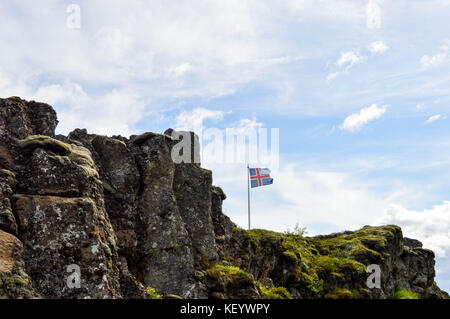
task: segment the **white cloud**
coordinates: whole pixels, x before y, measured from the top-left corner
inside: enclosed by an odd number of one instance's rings
[[[449,51],[450,49],[450,39],[445,39],[443,42],[442,46],[441,44],[441,50],[445,51]],[[450,4],[450,1],[449,2]]]
[[[372,104],[371,106],[363,108],[357,113],[352,114],[345,119],[343,123],[340,127],[341,130],[345,130],[347,131],[354,132],[358,130],[371,121],[379,118],[387,111],[387,106],[380,106],[379,108],[377,104]]]
[[[238,129],[242,131],[245,131],[249,129],[257,129],[263,127],[263,123],[262,122],[258,122],[256,118],[251,119],[245,118],[244,119],[240,119],[239,123],[237,126]]]
[[[426,68],[435,67],[440,65],[444,63],[447,57],[445,53],[438,53],[432,56],[426,55],[425,55],[422,57],[420,61],[423,67]]]
[[[420,61],[422,65],[423,68],[426,69],[439,66],[444,64],[448,59],[447,51],[450,49],[450,39],[446,39],[441,42],[443,43],[440,47],[440,52],[437,53],[433,55],[423,55]]]
[[[331,73],[327,76],[327,80],[331,80],[337,77],[341,74],[350,70],[353,66],[362,62],[367,58],[358,52],[352,51],[345,51],[347,52],[342,52],[339,59],[335,63],[339,69],[340,70],[332,73]]]
[[[62,132],[66,134],[75,128],[86,128],[90,132],[108,135],[122,135],[127,137],[132,134],[136,134],[135,125],[142,119],[145,109],[145,102],[137,93],[129,89],[114,89],[103,94],[93,95],[88,95],[78,84],[73,87],[66,87],[62,89],[67,92],[67,96],[62,96],[65,107],[61,107],[57,117],[61,120],[58,126],[58,132]]]
[[[371,29],[377,29],[381,28],[381,13],[380,0],[369,0],[366,6],[366,23],[368,28]]]
[[[225,112],[218,110],[213,110],[202,108],[197,108],[193,110],[181,112],[176,118],[176,130],[188,130],[196,132],[200,132],[203,128],[203,122],[206,120],[210,120],[215,122],[219,121],[223,119]]]
[[[182,76],[193,69],[192,65],[189,63],[183,63],[179,65],[172,68],[170,68],[169,73],[175,77],[179,77]]]
[[[442,118],[444,118],[439,114],[437,115],[435,115],[428,118],[424,123],[425,124],[429,124],[438,120]]]
[[[52,105],[57,105],[64,102],[75,103],[77,98],[81,100],[86,99],[87,95],[84,91],[80,84],[72,83],[67,83],[63,85],[59,84],[55,84],[39,87],[36,92],[31,94],[30,98],[34,99],[38,101],[44,101]]]
[[[81,85],[74,83],[67,83],[63,85],[51,85],[39,88],[36,92],[32,92],[25,96],[25,98],[48,102],[59,109],[58,116],[59,124],[56,132],[66,134],[76,128],[85,128],[89,131],[99,134],[128,136],[135,133],[134,126],[143,117],[145,104],[138,94],[128,89],[115,89],[102,94],[91,95],[85,92]]]
[[[329,74],[327,77],[327,81],[330,81],[334,79],[340,75],[342,73],[338,71],[339,72],[334,72]]]
[[[10,86],[10,80],[6,73],[4,72],[0,69],[0,90],[4,89]]]
[[[100,57],[106,60],[113,61],[119,60],[123,58],[127,50],[131,48],[132,44],[131,37],[124,35],[121,29],[113,27],[103,27],[94,35],[95,42],[99,51],[98,53]]]
[[[416,211],[410,210],[398,205],[391,205],[386,211],[384,216],[379,221],[379,223],[386,224],[395,224],[401,226],[405,236],[421,240],[426,248],[432,249],[438,257],[445,257],[450,251],[450,201],[446,201],[441,205],[432,206],[434,208],[421,211]]]
[[[13,96],[19,96],[23,99],[41,101],[50,104],[57,110],[59,123],[56,130],[57,134],[67,134],[75,128],[85,128],[94,133],[109,135],[115,135],[120,134],[126,136],[137,133],[135,126],[142,118],[145,112],[145,103],[138,93],[131,89],[119,88],[93,94],[88,94],[80,83],[67,82],[60,84],[53,84],[38,86],[36,89],[21,79],[16,77],[10,77],[3,82],[6,84],[3,88],[0,84],[0,96],[6,97]]]
[[[383,41],[375,41],[377,42],[372,42],[370,45],[370,52],[373,54],[382,54],[386,52],[389,48]]]
[[[347,72],[354,66],[363,62],[369,57],[357,51],[351,50],[349,51],[342,52],[339,58],[335,64],[339,70],[328,74],[327,79],[329,81],[334,79],[343,73]],[[389,47],[382,41],[376,41],[371,43],[370,43],[368,47],[368,51],[373,55],[382,54],[388,51]],[[330,64],[328,63],[325,69],[329,68]]]
[[[352,51],[342,52],[341,56],[337,62],[337,64],[340,68],[344,67],[348,69],[357,64],[363,61],[365,58],[357,52]]]

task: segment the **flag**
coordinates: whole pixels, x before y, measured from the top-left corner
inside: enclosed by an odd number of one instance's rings
[[[273,178],[270,177],[270,173],[271,171],[267,168],[249,168],[250,179],[251,187],[252,188],[268,185],[273,184]]]

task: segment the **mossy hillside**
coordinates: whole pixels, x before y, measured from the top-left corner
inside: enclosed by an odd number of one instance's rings
[[[253,262],[265,259],[269,256],[279,254],[276,250],[281,249],[282,260],[277,262],[293,272],[294,278],[276,280],[276,273],[281,269],[272,269],[261,271],[256,274],[257,279],[263,282],[267,279],[272,279],[277,286],[292,285],[292,279],[296,282],[304,298],[322,298],[326,296],[333,298],[339,296],[349,297],[351,295],[337,289],[346,289],[349,283],[359,282],[362,289],[364,286],[363,279],[367,277],[366,269],[369,264],[382,262],[389,254],[388,247],[390,242],[396,238],[401,230],[396,226],[385,226],[383,227],[367,227],[355,232],[349,232],[326,237],[305,237],[301,235],[287,234],[258,229],[246,230],[235,227],[233,237],[235,239],[244,237],[248,243],[247,248],[241,250],[239,255],[232,258],[228,256],[225,260],[251,273],[254,266],[249,265],[250,255]],[[356,295],[357,291],[351,291],[352,297]],[[287,279],[290,283],[283,281]]]
[[[382,263],[385,258],[389,256],[388,243],[394,239],[398,230],[397,226],[386,226],[382,227],[366,227],[353,233],[324,239],[318,238],[314,238],[314,243],[320,254],[325,255],[350,258],[358,261],[366,265],[376,263]]]
[[[343,286],[359,277],[364,277],[366,268],[365,265],[355,260],[349,258],[344,254],[330,248],[333,252],[328,255],[323,254],[317,246],[317,242],[313,239],[295,235],[287,235],[284,239],[282,244],[285,250],[283,255],[293,260],[296,264],[296,272],[299,283],[306,284],[308,290],[303,292],[304,295],[311,298],[322,297],[336,286]]]

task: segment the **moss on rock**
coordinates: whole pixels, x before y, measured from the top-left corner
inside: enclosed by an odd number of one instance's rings
[[[415,293],[411,291],[405,289],[401,289],[397,291],[396,291],[394,295],[394,298],[397,299],[419,299],[418,295]]]
[[[90,151],[85,147],[74,144],[68,144],[48,136],[38,135],[32,135],[22,140],[18,140],[19,147],[26,153],[30,153],[37,148],[45,149],[54,153],[61,163],[64,163],[64,159],[57,156],[67,157],[73,162],[82,168],[88,176],[99,178],[98,172]]]
[[[61,155],[66,156],[71,153],[71,149],[70,145],[62,142],[58,140],[52,138],[48,136],[40,135],[32,135],[22,140],[18,140],[18,144],[20,148],[27,152],[32,152],[36,148],[41,148],[55,152]]]
[[[267,286],[262,284],[263,283],[259,283],[259,287],[263,298],[266,299],[293,299],[291,295],[288,290],[284,287]]]
[[[149,294],[152,299],[163,299],[163,297],[159,294],[156,292],[155,288],[150,287],[146,287],[146,290],[148,294]]]
[[[328,293],[323,297],[326,299],[356,299],[360,297],[359,293],[357,291],[353,290],[352,291],[348,289],[337,288],[332,291],[333,292]]]
[[[219,264],[207,270],[207,275],[212,278],[216,279],[220,281],[226,285],[232,283],[230,284],[250,283],[250,284],[254,282],[254,278],[250,275],[244,271],[237,267],[233,266]]]

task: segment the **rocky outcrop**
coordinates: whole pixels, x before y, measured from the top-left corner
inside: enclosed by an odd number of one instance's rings
[[[259,230],[248,231],[237,228],[222,211],[222,203],[227,197],[221,188],[212,185],[212,172],[201,167],[197,136],[191,132],[179,132],[169,129],[164,134],[148,133],[128,138],[117,136],[108,137],[90,134],[85,130],[76,129],[67,136],[55,136],[56,114],[50,105],[25,101],[18,98],[0,99],[0,298],[150,298],[158,293],[169,298],[320,298],[393,298],[398,290],[408,290],[423,298],[444,298],[448,296],[434,284],[434,253],[423,248],[420,242],[402,237],[401,229],[395,226],[369,227],[353,232],[312,237]],[[366,284],[368,264],[378,264],[381,270],[381,288],[369,289]],[[179,149],[180,139],[189,139],[189,148]],[[173,152],[185,156],[183,161],[173,160]],[[78,280],[80,285],[69,284]]]
[[[414,292],[419,298],[448,298],[447,294],[439,289],[435,284],[434,255],[432,251],[421,248],[421,244],[412,248],[404,243],[410,244],[411,240],[403,237],[400,227],[390,225],[379,227],[368,226],[353,232],[349,231],[327,236],[308,237],[292,234],[283,234],[262,230],[253,230],[249,231],[234,229],[229,250],[223,254],[241,269],[254,276],[257,281],[270,287],[285,287],[293,298],[394,298],[396,291],[403,290]],[[380,288],[369,288],[367,284],[369,265],[378,265],[380,269]]]

